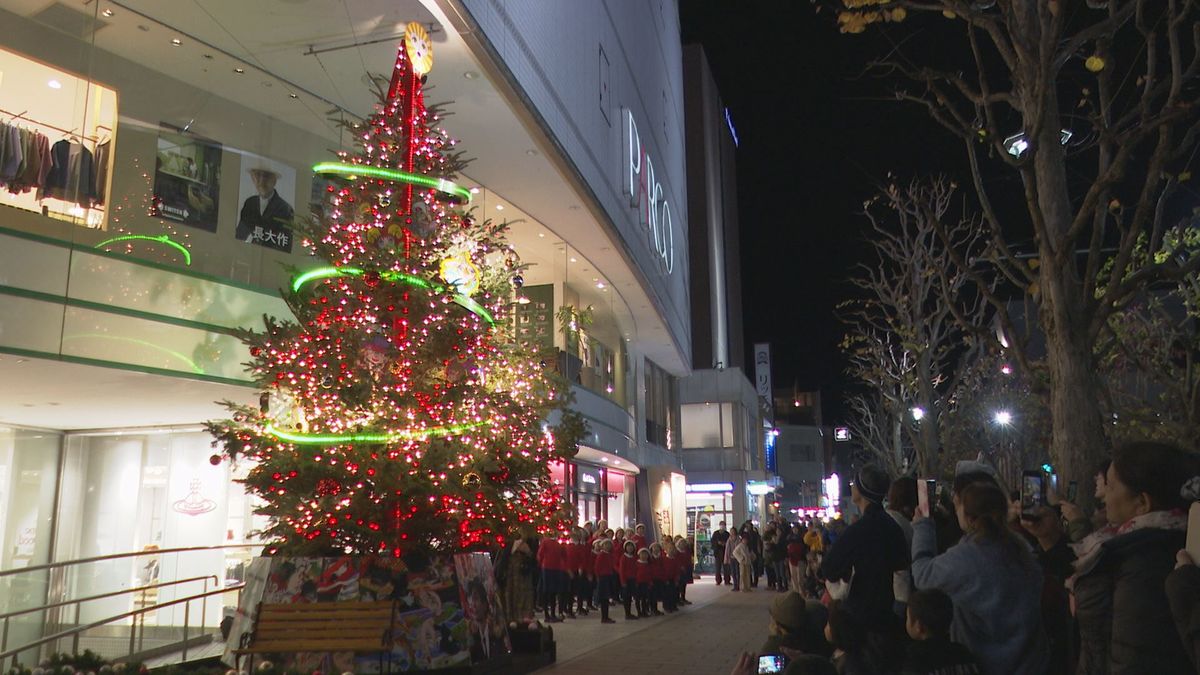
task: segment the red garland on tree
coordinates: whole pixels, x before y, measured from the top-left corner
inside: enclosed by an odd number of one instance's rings
[[[512,334],[512,279],[518,258],[503,238],[506,225],[472,220],[460,206],[470,193],[451,182],[464,163],[445,131],[436,127],[438,112],[424,105],[422,85],[431,62],[428,39],[418,24],[409,25],[381,111],[355,130],[359,152],[339,154],[340,162],[318,164],[313,171],[339,176],[340,184],[329,187],[327,219],[300,225],[306,246],[332,266],[300,274],[287,298],[298,322],[281,323],[268,318],[265,332],[245,334],[255,377],[271,397],[270,405],[255,407],[228,404],[233,417],[207,425],[229,457],[254,462],[245,482],[248,491],[262,498],[275,548],[287,554],[448,552],[489,547],[515,534],[564,532],[571,525],[549,476],[549,462],[571,456],[585,429],[578,415],[566,409],[566,384],[549,378],[541,356],[518,346]],[[551,427],[545,421],[557,410],[561,422]]]

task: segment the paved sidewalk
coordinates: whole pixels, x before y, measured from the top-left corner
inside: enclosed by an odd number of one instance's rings
[[[558,662],[536,673],[570,673],[574,675],[624,675],[678,673],[702,675],[727,675],[742,651],[755,652],[766,638],[769,620],[768,608],[778,593],[765,589],[765,584],[751,593],[731,592],[728,585],[716,586],[710,577],[690,586],[687,597],[695,603],[672,615],[628,622],[623,619],[623,608],[611,613],[617,624],[600,625],[598,614],[554,625]]]

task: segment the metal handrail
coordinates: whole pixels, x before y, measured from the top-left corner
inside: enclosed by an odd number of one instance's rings
[[[0,577],[36,571],[54,569],[82,564],[150,555],[157,555],[201,551],[211,551],[242,548],[258,548],[263,547],[267,544],[233,544],[231,545],[184,547],[132,552],[105,555],[66,561],[61,561],[0,571]]]
[[[220,582],[216,575],[206,575],[185,579],[166,582],[134,588],[115,591],[107,593],[53,603],[36,607],[0,614],[0,620],[5,620],[9,618],[23,614],[36,612],[77,603],[81,603],[126,594],[146,591],[168,586],[210,579],[212,578],[214,585]]]
[[[175,605],[240,590],[245,586],[243,582],[232,586],[145,607],[137,609],[84,625],[75,627],[49,636],[45,636],[33,642],[0,653],[0,668],[6,659],[13,656],[13,666],[16,667],[16,654],[101,626],[123,619],[137,616],[148,612]],[[189,605],[185,605],[185,614],[183,642],[184,646],[184,655],[186,658],[186,644],[188,639]],[[130,654],[132,654],[136,635],[136,629],[130,631]]]

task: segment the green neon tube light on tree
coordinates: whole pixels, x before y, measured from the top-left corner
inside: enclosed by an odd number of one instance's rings
[[[338,434],[314,434],[290,432],[278,428],[273,425],[267,425],[265,431],[281,440],[296,444],[307,445],[325,445],[347,443],[387,443],[399,441],[421,440],[427,438],[457,435],[485,425],[486,421],[466,424],[458,424],[413,431],[401,431],[389,433],[373,433],[369,432]]]
[[[469,190],[451,181],[384,167],[340,162],[322,162],[312,166],[313,173],[327,175],[338,175],[353,179],[359,176],[363,176],[404,183],[433,189],[453,198],[457,203],[468,204],[471,200],[471,194]]]

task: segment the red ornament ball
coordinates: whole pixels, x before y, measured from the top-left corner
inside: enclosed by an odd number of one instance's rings
[[[251,355],[256,357],[260,355],[262,351],[260,347],[254,346],[249,349],[249,352]]]
[[[375,288],[381,283],[381,274],[377,271],[372,270],[364,273],[363,278],[368,287]]]
[[[214,454],[210,456],[209,461],[211,465],[216,466],[220,464],[222,460],[222,456],[218,454]]]

